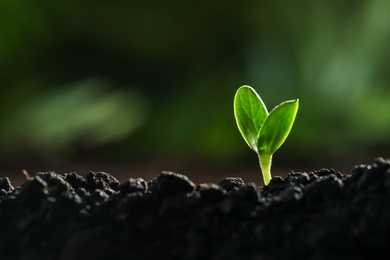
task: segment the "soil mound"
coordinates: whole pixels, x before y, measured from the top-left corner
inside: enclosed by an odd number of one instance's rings
[[[104,172],[89,172],[85,177],[75,173],[61,175],[54,172],[39,172],[18,187],[13,187],[8,178],[0,178],[0,259],[67,259],[254,259],[371,259],[373,254],[387,253],[390,246],[390,160],[377,157],[371,165],[359,165],[349,174],[343,174],[332,169],[322,169],[312,172],[290,172],[286,178],[274,177],[268,186],[258,187],[252,183],[245,183],[240,177],[223,179],[217,184],[211,183],[195,184],[184,175],[166,171],[149,181],[139,178],[129,179],[121,184],[114,176]]]

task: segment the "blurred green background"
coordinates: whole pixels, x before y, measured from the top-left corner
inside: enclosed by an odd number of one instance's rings
[[[246,166],[255,171],[258,167],[256,154],[247,147],[235,125],[232,104],[235,91],[240,86],[246,84],[255,88],[270,109],[283,100],[300,98],[300,109],[290,136],[274,157],[274,166],[295,170],[306,170],[310,167],[339,167],[371,162],[377,156],[389,157],[390,137],[390,14],[390,0],[352,0],[246,1],[242,2],[216,1],[112,1],[86,0],[50,1],[0,0],[0,82],[2,89],[0,97],[0,161],[3,166],[1,176],[26,169],[48,170],[73,169],[86,162],[89,167],[108,167],[115,165],[149,165],[155,163],[164,170],[175,170],[176,165],[199,165],[223,169]]]

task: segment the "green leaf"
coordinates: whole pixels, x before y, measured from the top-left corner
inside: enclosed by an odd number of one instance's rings
[[[277,106],[273,109],[265,120],[258,137],[258,141],[257,145],[259,154],[263,154],[268,156],[273,154],[284,142],[289,134],[292,127],[298,110],[299,104],[299,100],[297,99],[283,102]]]
[[[251,149],[257,152],[257,142],[259,133],[262,126],[264,122],[268,115],[268,112],[263,102],[260,97],[253,88],[244,85],[238,89],[234,98],[234,113],[236,121],[238,128],[244,139]]]

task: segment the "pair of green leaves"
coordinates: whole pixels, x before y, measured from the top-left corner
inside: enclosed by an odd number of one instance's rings
[[[264,182],[266,186],[271,179],[270,168],[273,153],[283,144],[290,132],[294,122],[298,110],[299,100],[291,100],[283,102],[278,105],[269,113],[261,98],[251,86],[242,86],[237,91],[234,100],[234,114],[238,128],[247,144],[258,154],[261,168],[263,173]]]

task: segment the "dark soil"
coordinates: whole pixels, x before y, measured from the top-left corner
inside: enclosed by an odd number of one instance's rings
[[[0,259],[67,259],[290,259],[370,259],[377,254],[387,254],[390,247],[390,160],[378,158],[370,165],[359,165],[349,174],[343,174],[332,169],[322,169],[311,173],[291,172],[286,178],[274,177],[268,186],[258,187],[251,183],[245,183],[239,178],[226,178],[215,184],[195,184],[183,175],[166,172],[149,181],[141,179],[130,179],[122,183],[108,173],[100,172],[90,172],[84,177],[75,173],[60,175],[53,172],[40,172],[24,182],[20,187],[13,187],[8,178],[0,178]]]

